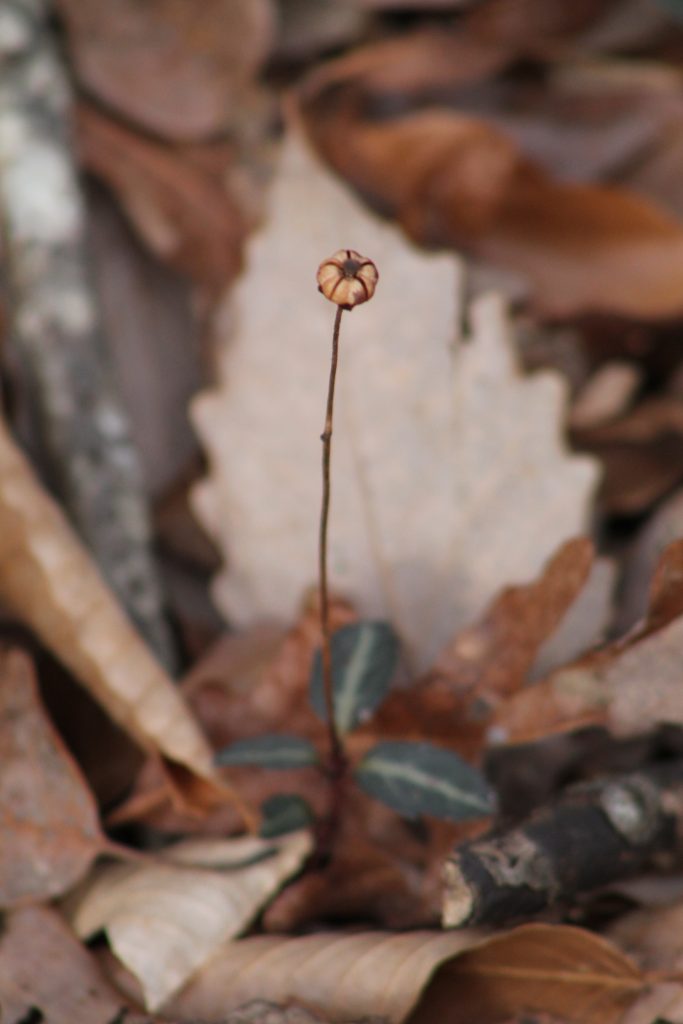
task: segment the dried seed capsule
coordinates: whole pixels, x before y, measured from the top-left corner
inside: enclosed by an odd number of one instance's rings
[[[320,264],[317,274],[319,290],[326,298],[347,310],[367,301],[373,296],[379,275],[375,264],[356,251],[349,249],[341,249]]]

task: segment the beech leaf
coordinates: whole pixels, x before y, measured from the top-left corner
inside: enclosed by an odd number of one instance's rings
[[[293,735],[273,734],[239,740],[222,749],[216,756],[216,763],[223,766],[230,765],[253,765],[273,769],[288,769],[313,765],[319,762],[318,754],[313,744],[307,739]]]
[[[308,832],[297,832],[275,841],[255,838],[186,840],[163,852],[166,863],[106,865],[70,900],[67,907],[74,929],[82,939],[105,929],[114,952],[141,982],[147,1009],[155,1010],[173,994],[209,959],[220,945],[243,930],[290,875],[298,871],[312,847]]]
[[[452,752],[424,742],[396,741],[384,741],[371,748],[354,772],[356,781],[370,795],[380,800],[405,817],[413,818],[423,814],[454,820],[459,820],[491,814],[495,805],[492,793],[480,773]]]
[[[336,400],[329,563],[331,586],[348,596],[363,618],[388,620],[400,638],[410,664],[424,670],[457,631],[478,616],[502,587],[532,579],[563,540],[586,531],[598,470],[592,458],[568,454],[561,433],[566,410],[566,384],[557,372],[545,371],[527,377],[517,368],[510,324],[502,301],[494,295],[481,296],[469,310],[462,307],[463,265],[455,255],[421,253],[394,228],[369,212],[315,159],[295,131],[285,141],[264,227],[250,242],[246,271],[220,321],[225,323],[217,355],[218,385],[193,403],[193,416],[210,462],[209,478],[193,494],[198,515],[221,549],[227,564],[213,588],[217,604],[230,621],[243,627],[259,619],[294,620],[304,594],[316,578],[315,542],[320,508],[320,436],[329,363],[333,310],[314,288],[319,260],[346,244],[373,258],[381,276],[374,299],[343,319]],[[458,324],[466,317],[472,328],[467,341],[458,335]]]
[[[467,1024],[471,1022],[500,1021],[523,1010],[530,1014],[546,1012],[567,1021],[583,1024],[609,1024],[620,1019],[623,1012],[646,988],[642,974],[632,961],[608,941],[579,928],[531,924],[494,936],[477,948],[466,953],[451,965],[451,992],[457,992],[459,1009],[451,1015],[452,1000],[444,987],[439,991],[436,985],[413,1024],[423,1024],[443,1018],[448,1005],[450,1024]]]
[[[300,1003],[334,1022],[380,1016],[392,1024],[434,1024],[439,1021],[455,1024],[496,1024],[523,1014],[547,1013],[571,1024],[615,1024],[646,987],[646,981],[631,960],[605,939],[575,927],[532,923],[482,941],[481,934],[469,929],[457,932],[357,933],[314,934],[299,938],[260,935],[224,947],[168,1007],[166,1012],[185,1020],[221,1020],[232,1008],[256,997],[283,1004]]]
[[[398,638],[387,623],[362,621],[343,627],[333,634],[331,645],[335,717],[338,730],[344,734],[369,718],[386,696],[398,660]],[[323,721],[327,719],[325,702],[321,652],[315,654],[311,679],[310,696],[313,708]]]
[[[201,777],[214,778],[210,747],[176,687],[137,633],[99,573],[97,567],[69,524],[60,508],[41,485],[4,424],[0,420],[0,598],[73,673],[118,724],[146,750],[163,755]]]

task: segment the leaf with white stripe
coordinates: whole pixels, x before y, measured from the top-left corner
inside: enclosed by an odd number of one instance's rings
[[[391,807],[404,817],[415,818],[423,814],[451,820],[459,820],[490,815],[495,809],[495,799],[483,776],[474,768],[452,752],[423,742],[385,741],[372,748],[355,769],[356,781],[364,791]]]
[[[341,628],[332,637],[331,646],[336,728],[342,733],[346,733],[371,716],[386,696],[398,660],[398,638],[388,623],[377,621],[361,621]],[[324,722],[326,715],[321,652],[317,651],[314,661],[311,680],[310,697],[313,708]]]
[[[319,761],[318,753],[311,742],[295,735],[279,734],[269,734],[237,741],[219,751],[216,756],[216,764],[223,766],[253,765],[273,769],[288,769],[316,765]]]

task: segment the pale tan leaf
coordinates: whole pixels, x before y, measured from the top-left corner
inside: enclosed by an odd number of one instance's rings
[[[585,1024],[612,1024],[645,987],[642,976],[634,964],[607,941],[580,929],[556,925],[526,925],[485,941],[475,931],[449,932],[318,934],[302,938],[256,937],[227,945],[168,1006],[168,1012],[184,1018],[215,1020],[247,999],[261,998],[280,1003],[299,1003],[335,1022],[376,1015],[396,1024],[409,1020],[411,1024],[496,1024],[521,1011],[554,1013],[563,1020]]]
[[[432,932],[416,931],[405,933],[327,933],[295,938],[275,936],[249,938],[225,947],[169,1006],[171,1014],[209,1020],[217,1018],[221,1007],[228,1010],[254,998],[297,1003],[336,1022],[376,1015],[387,1019],[393,1024],[405,1020],[418,1001],[433,972],[447,959],[470,947],[479,936],[472,932]]]
[[[7,907],[27,902],[43,900],[62,894],[79,880],[105,845],[105,839],[100,830],[95,802],[76,764],[52,726],[40,701],[32,666],[28,656],[18,650],[3,653],[0,657],[0,869],[0,906]]]
[[[122,727],[147,750],[158,753],[200,775],[213,777],[212,756],[209,746],[176,687],[143,642],[108,589],[94,563],[67,522],[59,507],[41,486],[25,458],[0,421],[0,598],[43,641]]]
[[[256,838],[187,840],[163,852],[166,863],[105,866],[69,903],[70,918],[77,933],[85,938],[104,928],[115,953],[140,981],[148,1009],[154,1010],[164,1003],[212,956],[221,944],[240,934],[289,876],[298,870],[313,847],[308,832],[298,832],[278,840],[267,841]]]
[[[314,158],[293,131],[285,144],[265,229],[252,241],[246,274],[236,296],[236,334],[218,351],[220,386],[194,403],[194,416],[211,463],[211,475],[196,497],[200,517],[222,547],[228,567],[216,583],[216,599],[226,615],[242,625],[260,617],[293,618],[303,593],[316,577],[315,548],[320,499],[320,440],[333,310],[315,291],[314,276],[319,261],[342,246],[353,246],[377,262],[380,280],[374,299],[343,320],[334,446],[330,566],[332,583],[366,615],[391,618],[417,668],[424,668],[462,626],[478,615],[501,587],[533,577],[561,542],[585,529],[597,471],[593,460],[568,455],[560,434],[566,399],[562,379],[551,371],[525,378],[516,365],[510,327],[502,301],[490,294],[479,299],[469,312],[473,336],[459,339],[461,264],[454,256],[424,254],[362,207]]]

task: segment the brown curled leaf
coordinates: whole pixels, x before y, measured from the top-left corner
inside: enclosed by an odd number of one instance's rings
[[[95,565],[52,498],[44,490],[4,424],[0,422],[0,598],[74,674],[119,725],[145,749],[179,764],[198,776],[214,779],[211,750],[199,727],[176,687],[145,645],[106,586]]]
[[[477,256],[513,269],[530,279],[535,307],[545,315],[560,317],[599,310],[642,319],[676,317],[683,311],[683,223],[660,206],[627,189],[595,184],[567,183],[556,178],[522,150],[515,140],[493,124],[444,105],[394,103],[395,85],[385,71],[386,55],[381,44],[358,55],[343,58],[315,71],[299,92],[299,102],[309,136],[324,159],[380,211],[398,220],[409,235],[422,245],[464,249]],[[446,43],[421,39],[414,44],[420,55],[420,74],[411,73],[409,81],[419,97],[429,96],[426,50],[430,45],[435,55],[434,87],[443,86],[446,74],[438,57]],[[452,89],[490,73],[493,65],[482,58],[480,66],[470,60],[462,73],[451,70]]]

